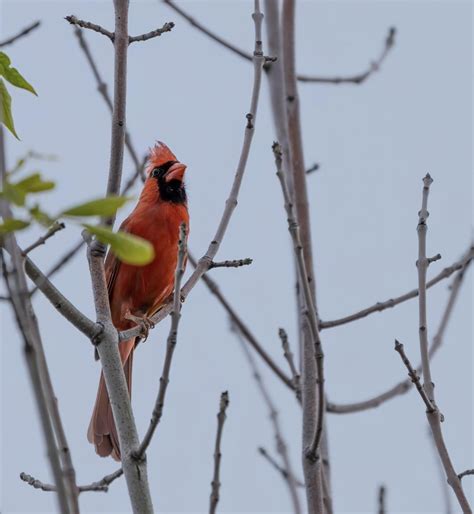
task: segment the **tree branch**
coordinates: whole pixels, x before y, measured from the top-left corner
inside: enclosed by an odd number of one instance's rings
[[[288,363],[291,372],[293,385],[294,387],[297,399],[301,402],[301,391],[300,376],[298,372],[294,363],[293,353],[292,353],[289,345],[288,338],[286,331],[282,327],[279,330],[279,335],[281,342],[284,354],[284,356]]]
[[[375,304],[351,315],[341,318],[329,321],[320,321],[320,330],[334,327],[355,321],[365,317],[375,312],[380,312],[386,309],[391,308],[406,301],[417,297],[419,289],[414,289],[396,298],[392,298],[382,302],[378,302]],[[460,260],[455,262],[450,266],[445,268],[432,279],[425,284],[427,289],[447,278],[457,271],[465,267],[467,263],[471,261],[474,257],[474,247],[470,247],[470,250]]]
[[[458,475],[458,477],[460,480],[464,477],[470,475],[474,475],[474,469],[468,469]]]
[[[310,285],[310,281],[304,256],[303,244],[301,240],[300,231],[293,208],[288,189],[282,170],[282,160],[281,149],[278,143],[274,143],[273,149],[277,171],[277,176],[281,184],[288,221],[288,229],[292,238],[299,278],[302,289],[303,298],[307,311],[305,313],[311,333],[311,344],[304,349],[303,361],[303,413],[307,409],[312,412],[308,413],[305,422],[311,426],[313,433],[311,438],[307,438],[305,450],[307,459],[314,463],[319,459],[318,447],[321,440],[325,406],[323,352],[318,327],[317,315]],[[304,369],[311,368],[314,363],[317,368],[316,376],[312,373],[305,375]],[[316,403],[313,390],[309,395],[310,379],[313,386],[317,391],[318,398]],[[317,404],[316,410],[313,402]],[[309,433],[309,427],[305,428]]]
[[[382,486],[379,486],[378,495],[378,514],[386,514],[386,504],[385,506],[386,500],[385,498],[386,494],[386,489],[384,485],[380,485]]]
[[[211,489],[209,513],[211,514],[215,514],[219,500],[219,492],[221,483],[220,478],[221,446],[221,442],[224,424],[226,417],[226,412],[229,402],[228,391],[221,393],[219,413],[217,415],[217,428],[215,444],[214,459],[214,467],[213,478],[211,484]]]
[[[101,34],[109,38],[113,43],[115,38],[115,34],[105,29],[99,25],[79,19],[75,15],[71,15],[64,17],[70,24],[86,29],[92,30]]]
[[[58,488],[54,485],[45,483],[23,472],[20,475],[20,479],[25,482],[29,485],[36,489],[48,492],[56,492]],[[78,486],[78,493],[95,491],[96,492],[108,492],[108,485],[102,485],[88,484],[90,485]]]
[[[39,20],[34,22],[25,28],[15,35],[0,42],[0,48],[11,44],[22,38],[39,27],[41,23]]]
[[[220,262],[214,262],[213,260],[209,266],[209,269],[225,267],[226,268],[231,268],[231,267],[235,268],[244,266],[252,264],[253,260],[254,259],[248,258],[244,258],[246,259],[232,260],[227,260]]]
[[[390,27],[386,36],[383,49],[375,61],[371,61],[367,70],[357,74],[348,76],[322,77],[318,76],[304,75],[302,74],[298,75],[298,80],[302,82],[312,83],[335,84],[352,84],[359,85],[366,81],[371,75],[380,70],[382,64],[395,44],[396,29],[394,27]]]
[[[22,255],[25,256],[40,245],[44,245],[48,239],[55,235],[59,231],[65,229],[65,224],[61,222],[55,221],[43,236],[39,237],[36,242],[33,243],[22,251]]]
[[[171,31],[175,25],[173,22],[166,22],[162,27],[141,35],[137,36],[129,36],[129,43],[146,41],[153,38],[158,37],[167,32]]]
[[[279,464],[274,457],[271,456],[264,447],[259,447],[258,450],[259,454],[277,471],[281,474],[282,478],[286,481],[288,480],[288,471]],[[295,485],[298,487],[305,487],[303,482],[299,480],[295,479]]]

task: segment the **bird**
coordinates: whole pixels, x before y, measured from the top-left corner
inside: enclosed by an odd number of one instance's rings
[[[154,246],[154,258],[150,263],[143,266],[137,266],[121,262],[110,249],[104,263],[112,321],[117,330],[122,331],[138,325],[142,328],[144,338],[148,337],[148,331],[153,325],[150,318],[158,311],[172,294],[176,267],[180,226],[184,223],[187,235],[189,231],[189,217],[184,179],[186,165],[180,162],[165,144],[159,141],[150,149],[146,169],[146,179],[141,193],[134,209],[121,225],[120,230],[148,240]],[[114,460],[121,461],[119,441],[103,373],[101,373],[96,401],[87,434],[89,442],[94,444],[96,453],[102,457],[112,456]],[[129,392],[131,398],[133,353],[141,337],[139,337],[124,341],[118,345]]]

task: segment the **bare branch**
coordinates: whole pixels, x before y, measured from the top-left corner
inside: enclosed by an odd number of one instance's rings
[[[73,15],[69,15],[64,18],[71,24],[85,29],[89,29],[99,33],[109,38],[113,43],[115,38],[115,34],[105,29],[99,25],[79,19]]]
[[[272,457],[264,447],[259,447],[258,450],[259,454],[276,470],[280,473],[284,480],[288,480],[288,471],[279,464],[274,457]],[[304,483],[302,481],[295,479],[295,485],[299,487],[304,487]]]
[[[15,35],[11,37],[0,42],[0,47],[3,47],[11,44],[27,35],[31,32],[38,28],[40,26],[41,22],[39,20],[34,22],[21,31]]]
[[[263,15],[259,10],[258,1],[256,1],[255,11],[252,16],[255,26],[254,73],[254,78],[249,112],[246,116],[245,132],[239,161],[230,193],[225,205],[224,211],[219,223],[216,233],[205,254],[199,261],[195,270],[181,290],[181,297],[185,299],[196,284],[208,270],[210,265],[217,253],[227,230],[232,215],[237,205],[237,201],[246,166],[255,129],[255,125],[261,82],[263,64],[265,60],[263,54],[262,47],[261,30]],[[151,320],[156,324],[166,317],[172,310],[171,302],[165,305],[157,313]],[[120,333],[121,340],[129,339],[138,336],[140,328],[136,327]]]
[[[428,432],[434,451],[434,456],[436,460],[436,467],[438,471],[440,480],[440,489],[441,487],[444,503],[444,514],[453,514],[453,512],[450,488],[446,480],[446,476],[441,462],[439,458],[438,453],[436,446],[434,442],[433,435],[429,427]]]
[[[339,319],[328,321],[320,321],[320,330],[322,330],[352,322],[365,317],[375,312],[380,312],[386,309],[391,308],[406,301],[418,297],[418,289],[414,289],[398,297],[387,300],[382,302],[378,302],[371,306],[348,316]],[[457,271],[465,267],[467,263],[471,261],[474,257],[474,247],[471,247],[468,253],[462,257],[459,261],[454,262],[451,266],[445,268],[437,275],[425,284],[427,289],[447,278]]]
[[[474,475],[474,469],[468,469],[458,475],[458,478],[461,479],[466,476],[470,475]]]
[[[338,404],[327,401],[327,411],[336,414],[343,414],[357,412],[377,407],[385,402],[405,393],[411,390],[412,384],[411,379],[405,379],[383,393],[367,400],[355,403],[345,404]],[[429,351],[430,359],[434,356],[442,344],[445,331],[449,321],[456,301],[467,269],[472,261],[467,259],[463,267],[459,270],[456,275],[450,288],[450,293],[437,332],[433,338]],[[421,373],[421,364],[416,369],[417,373]],[[466,255],[470,253],[470,248]]]
[[[451,486],[464,513],[470,514],[472,511],[462,487],[462,483],[456,473],[444,441],[441,426],[442,416],[435,402],[434,393],[434,385],[432,381],[428,348],[428,338],[426,292],[426,274],[429,263],[426,254],[426,247],[427,219],[429,215],[427,208],[430,186],[433,181],[428,173],[423,180],[422,206],[418,214],[418,223],[417,227],[418,237],[418,257],[417,261],[419,298],[419,335],[423,377],[424,383],[422,387],[434,409],[427,409],[427,417],[433,436],[435,444],[446,474],[449,485]]]
[[[251,354],[240,333],[234,326],[230,326],[236,334],[252,371],[252,375],[267,408],[275,439],[275,447],[283,462],[283,467],[287,473],[286,484],[288,488],[293,508],[294,514],[301,514],[301,509],[299,499],[296,487],[296,483],[289,458],[287,446],[282,434],[279,419],[278,412],[268,391],[264,381],[260,374],[252,354]]]
[[[54,485],[45,483],[23,472],[20,475],[20,479],[36,489],[48,492],[56,492],[58,488]],[[96,492],[108,492],[108,485],[101,485],[89,484],[91,485],[78,486],[78,493],[95,491]]]
[[[228,268],[231,267],[235,268],[244,266],[252,264],[253,260],[254,259],[248,258],[244,258],[246,259],[232,260],[228,260],[220,262],[214,262],[213,260],[209,266],[209,269],[224,267]]]
[[[33,250],[39,246],[45,244],[47,240],[53,236],[59,231],[65,228],[65,224],[61,222],[55,221],[44,235],[42,236],[35,242],[26,248],[22,251],[22,255],[25,256]]]
[[[229,402],[228,391],[221,393],[219,413],[217,415],[217,428],[214,455],[214,469],[213,478],[211,484],[211,489],[209,513],[211,514],[215,514],[219,500],[219,492],[221,483],[220,478],[221,446],[221,442],[224,424],[226,417],[226,412]]]
[[[171,31],[175,25],[173,22],[166,22],[162,27],[141,35],[137,36],[129,36],[129,43],[146,41],[153,38],[158,37],[167,32]]]
[[[320,164],[318,163],[314,163],[314,164],[305,170],[305,172],[307,175],[319,170],[320,168]]]
[[[386,489],[384,485],[379,486],[378,495],[378,514],[386,514],[386,498],[385,500],[386,493]]]
[[[436,408],[428,397],[424,387],[422,385],[416,370],[412,366],[409,360],[404,351],[404,346],[399,341],[395,340],[395,349],[399,354],[408,371],[408,375],[418,391],[427,408],[427,412],[431,413],[435,412]]]
[[[367,70],[357,74],[349,76],[324,77],[307,75],[298,75],[298,80],[302,82],[330,84],[352,84],[359,85],[366,81],[371,75],[380,70],[382,64],[395,44],[396,29],[394,27],[390,27],[386,36],[383,49],[377,59],[371,62]]]
[[[177,341],[179,323],[181,316],[181,301],[180,294],[182,278],[184,274],[185,259],[187,246],[186,241],[186,227],[183,223],[180,227],[177,264],[175,274],[173,302],[173,309],[171,313],[171,323],[167,341],[167,346],[158,393],[152,413],[149,427],[134,457],[140,459],[145,453],[150,443],[156,429],[162,417],[171,368],[172,360]]]
[[[304,350],[303,362],[310,359],[315,362],[317,369],[316,376],[308,376],[303,373],[303,380],[311,378],[314,386],[318,393],[317,410],[311,422],[314,432],[311,440],[306,442],[305,452],[308,459],[314,462],[318,459],[318,448],[321,440],[325,407],[323,352],[318,327],[317,315],[310,285],[309,277],[303,251],[303,244],[301,240],[300,231],[293,208],[288,188],[282,170],[282,160],[281,149],[278,143],[274,143],[273,149],[277,171],[277,176],[281,184],[288,221],[288,227],[293,243],[299,278],[307,311],[305,315],[307,319],[311,334],[311,346]],[[308,398],[306,397],[309,384],[303,382],[303,412]],[[308,363],[303,366],[311,365]]]
[[[286,331],[282,327],[279,330],[279,336],[281,341],[285,359],[287,360],[292,376],[293,385],[295,390],[296,396],[299,401],[301,401],[301,393],[300,376],[298,372],[294,363],[294,358],[289,345],[288,338]]]

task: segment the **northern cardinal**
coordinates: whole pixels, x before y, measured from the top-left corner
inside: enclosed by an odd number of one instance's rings
[[[109,251],[105,263],[105,268],[112,320],[117,330],[125,330],[138,324],[143,326],[147,332],[150,325],[149,318],[157,312],[173,291],[175,269],[177,264],[177,248],[180,224],[185,223],[187,232],[189,225],[186,193],[183,180],[186,166],[178,161],[175,156],[164,143],[159,142],[151,149],[146,171],[147,177],[136,207],[121,225],[120,230],[142,237],[154,245],[155,256],[152,262],[144,266],[134,266],[121,262]],[[88,431],[88,440],[95,445],[96,453],[103,457],[111,455],[116,461],[121,458],[118,438],[108,394],[103,374],[101,374],[96,401]],[[139,338],[120,342],[119,349],[130,394],[131,395],[133,352]]]

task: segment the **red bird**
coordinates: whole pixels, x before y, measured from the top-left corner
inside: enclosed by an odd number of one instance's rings
[[[124,330],[139,324],[147,329],[150,325],[149,318],[157,312],[173,291],[175,269],[177,264],[177,248],[180,224],[185,223],[189,231],[189,219],[186,193],[183,179],[186,166],[178,161],[174,155],[165,144],[158,142],[150,152],[147,169],[147,178],[137,204],[132,212],[121,225],[121,230],[144,238],[153,244],[155,256],[152,262],[144,266],[134,266],[121,262],[109,251],[105,263],[105,268],[112,319],[117,330]],[[88,431],[88,441],[95,445],[96,453],[103,457],[111,455],[115,460],[121,460],[119,442],[104,378],[101,374],[97,398]],[[120,343],[119,349],[130,394],[131,392],[133,351],[140,338],[135,338]]]

